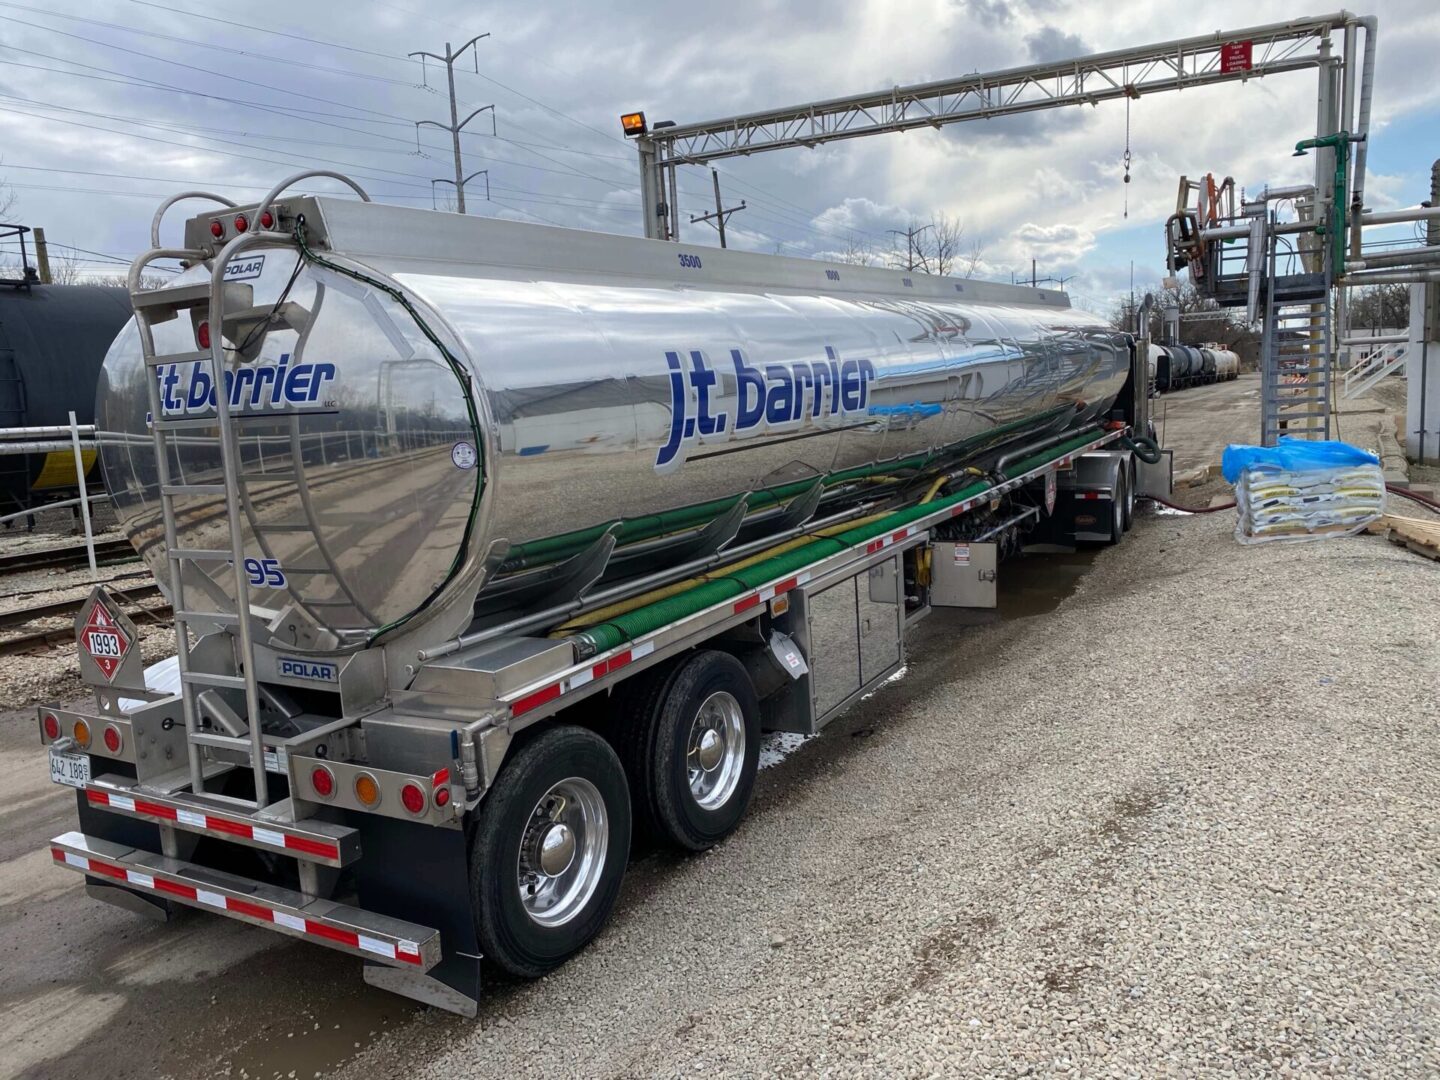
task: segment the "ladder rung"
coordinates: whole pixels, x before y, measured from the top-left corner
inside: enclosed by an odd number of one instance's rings
[[[182,681],[192,684],[222,688],[244,689],[246,685],[245,679],[240,676],[220,675],[203,672],[192,672],[188,671],[180,673]]]
[[[210,350],[202,350],[154,355],[146,358],[147,367],[154,367],[165,365],[191,363],[198,361],[207,361],[212,359]]]
[[[218,419],[214,415],[206,417],[161,417],[157,425],[161,431],[208,428],[214,428],[218,426]]]
[[[173,612],[175,620],[185,622],[209,622],[224,625],[238,625],[240,620],[237,614],[229,612],[215,612],[195,610],[182,610]]]
[[[221,748],[247,751],[251,749],[251,742],[248,736],[234,736],[205,732],[194,732],[187,737],[195,744]]]
[[[179,496],[222,495],[226,494],[226,487],[222,484],[169,484],[161,486],[161,495],[166,496]]]
[[[202,304],[208,305],[211,293],[210,282],[201,283],[150,290],[141,290],[131,293],[130,297],[132,306],[137,312],[144,311],[148,312],[152,309],[173,310],[198,306]]]
[[[211,561],[222,562],[233,562],[233,554],[230,550],[216,549],[173,548],[169,552],[169,557],[173,560]]]

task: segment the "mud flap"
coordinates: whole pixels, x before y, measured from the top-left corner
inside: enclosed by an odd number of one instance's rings
[[[469,1018],[477,1014],[481,983],[480,954],[471,902],[467,833],[462,829],[446,829],[372,815],[357,815],[363,857],[356,866],[359,905],[363,909],[434,927],[441,934],[442,960],[425,975],[366,960],[364,978],[367,983]]]
[[[89,836],[122,844],[135,848],[158,853],[162,850],[159,826],[151,822],[118,814],[101,811],[91,806],[84,791],[76,791],[79,830]],[[167,900],[124,887],[110,880],[87,875],[85,879],[86,892],[93,898],[109,903],[149,919],[165,922],[176,916],[179,907]]]

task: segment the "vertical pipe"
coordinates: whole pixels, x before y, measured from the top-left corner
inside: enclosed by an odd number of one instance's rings
[[[92,580],[98,580],[94,541],[89,504],[83,455],[80,444],[76,413],[72,409],[69,413],[72,446],[75,462],[88,563]]]
[[[657,170],[655,144],[647,135],[635,139],[640,175],[643,224],[645,237],[651,239],[664,239],[661,222],[661,205],[665,201]]]
[[[670,228],[669,240],[680,241],[680,222],[678,202],[678,186],[677,175],[678,167],[672,157],[668,169]]]

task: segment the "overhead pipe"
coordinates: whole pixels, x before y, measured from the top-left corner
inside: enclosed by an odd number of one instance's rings
[[[1346,286],[1422,282],[1440,282],[1440,269],[1434,270],[1381,270],[1346,274],[1339,284]]]
[[[1433,246],[1392,252],[1377,253],[1364,256],[1360,259],[1347,259],[1347,269],[1360,270],[1402,266],[1414,263],[1429,263],[1440,259],[1440,247]]]
[[[1360,248],[1361,220],[1368,149],[1368,132],[1373,91],[1378,20],[1374,15],[1354,17],[1354,23],[1365,30],[1365,46],[1361,77],[1358,118],[1353,132],[1360,137],[1357,148],[1352,184],[1351,206],[1352,210],[1351,233],[1351,252],[1358,256]]]
[[[1364,213],[1359,221],[1365,226],[1374,226],[1405,223],[1440,218],[1440,206],[1418,206],[1395,211]]]

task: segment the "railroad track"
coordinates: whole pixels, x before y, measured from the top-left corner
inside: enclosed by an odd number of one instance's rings
[[[23,626],[40,619],[77,613],[89,598],[82,597],[77,599],[54,601],[8,611],[0,612],[0,628]],[[37,631],[0,641],[0,655],[13,655],[65,643],[74,644],[75,632],[71,626]],[[161,594],[158,585],[152,582],[117,588],[109,588],[110,595],[125,607]],[[143,615],[159,618],[169,615],[172,610],[168,604],[141,608]]]
[[[0,555],[0,574],[39,569],[71,569],[87,567],[89,562],[84,544],[19,551]],[[111,565],[138,560],[138,556],[127,538],[113,538],[95,542],[95,553],[98,565]]]

